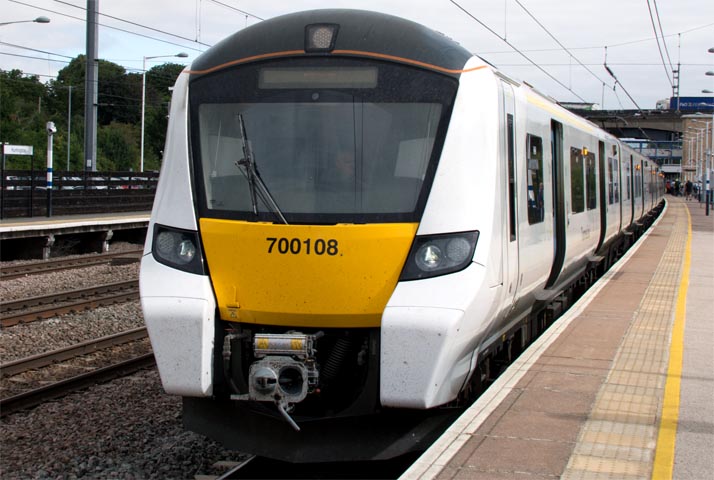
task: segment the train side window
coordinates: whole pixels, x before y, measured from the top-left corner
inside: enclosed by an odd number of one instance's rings
[[[596,208],[597,204],[596,191],[597,193],[596,172],[596,159],[593,152],[589,152],[584,158],[585,163],[586,185],[586,202],[588,211]]]
[[[579,213],[584,211],[585,207],[584,176],[584,160],[581,149],[577,148],[571,147],[570,163],[571,183],[571,213]]]
[[[609,192],[609,204],[619,203],[619,172],[617,159],[613,157],[608,158],[609,172],[608,180]]]
[[[534,224],[543,222],[544,218],[544,203],[543,180],[543,153],[542,138],[534,135],[528,134],[526,147],[527,157],[527,186],[528,220],[529,224]]]
[[[632,156],[630,156],[630,161],[625,163],[626,188],[626,199],[629,200],[631,199],[631,172]]]

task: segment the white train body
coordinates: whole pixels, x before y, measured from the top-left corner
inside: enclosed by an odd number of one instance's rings
[[[267,454],[256,434],[266,416],[270,422],[274,456],[296,460],[337,458],[335,453],[293,455],[298,443],[332,442],[316,422],[373,415],[394,409],[432,409],[466,399],[473,387],[492,374],[493,360],[521,347],[541,331],[554,304],[594,278],[594,271],[608,267],[640,231],[642,222],[661,201],[662,189],[656,166],[596,126],[562,108],[524,84],[513,81],[446,38],[408,22],[383,15],[352,11],[313,11],[264,22],[221,43],[179,76],[174,90],[164,159],[141,269],[142,305],[165,391],[185,397],[189,427],[210,434],[231,445]],[[445,86],[445,103],[420,99],[419,83],[396,85],[403,90],[393,101],[385,91],[353,108],[360,116],[350,148],[362,162],[352,168],[365,178],[391,161],[393,195],[410,174],[421,189],[412,204],[378,192],[384,173],[360,190],[359,202],[371,211],[339,216],[341,197],[316,189],[322,171],[281,184],[281,175],[291,168],[315,168],[322,147],[302,138],[288,142],[282,132],[300,129],[281,118],[282,100],[258,107],[263,89],[311,91],[315,103],[343,88],[351,92],[383,88],[382,77],[402,78],[403,70]],[[384,110],[407,123],[430,108],[425,137],[413,139],[407,131],[378,165],[368,163],[380,140],[389,136]],[[312,50],[288,49],[290,31],[308,32],[311,25],[338,25],[331,44]],[[291,143],[291,163],[272,171],[270,151]],[[262,187],[249,179],[251,153],[261,177],[279,208],[271,208]],[[260,82],[244,99],[231,89],[245,88],[249,68],[260,69]],[[216,194],[226,177],[245,198],[231,207],[232,194]],[[344,372],[337,369],[338,361],[318,356],[329,350],[345,350]],[[358,385],[351,394],[329,394],[328,376],[341,387]],[[314,61],[331,80],[309,84]],[[290,121],[301,122],[311,105],[300,101]],[[332,62],[360,78],[347,80],[331,69]],[[282,73],[289,68],[303,68],[300,80]],[[329,112],[343,98],[336,95],[321,111]],[[277,45],[246,46],[258,37]],[[366,23],[375,27],[369,38],[359,33]],[[365,446],[358,456],[374,458],[377,454]],[[213,432],[222,419],[235,425]],[[265,30],[284,32],[268,41]],[[440,271],[441,255],[453,264]],[[247,76],[231,84],[233,71]],[[339,115],[319,127],[329,130]],[[313,217],[303,213],[310,207],[320,214]],[[322,194],[328,202],[312,208]],[[255,120],[263,107],[266,120]],[[312,152],[306,161],[300,147]]]

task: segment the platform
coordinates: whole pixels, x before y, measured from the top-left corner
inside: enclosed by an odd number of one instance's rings
[[[59,239],[71,236],[83,235],[92,237],[85,240],[93,251],[103,252],[108,250],[110,241],[116,232],[144,230],[148,227],[151,212],[124,212],[120,213],[75,215],[47,217],[13,218],[0,220],[0,238],[3,248],[10,248],[12,242],[22,241],[31,243],[21,248],[30,251],[33,256],[46,259],[50,257],[52,249]]]
[[[400,479],[516,479],[561,478],[566,479],[709,478],[714,468],[714,254],[714,213],[706,217],[704,204],[667,196],[667,207],[655,224],[608,273],[542,335]]]
[[[5,238],[15,235],[21,235],[24,231],[29,235],[38,230],[52,230],[84,228],[89,228],[99,225],[120,225],[136,223],[148,224],[150,216],[150,212],[126,212],[120,213],[74,215],[47,217],[28,217],[5,219],[0,220],[0,237]]]

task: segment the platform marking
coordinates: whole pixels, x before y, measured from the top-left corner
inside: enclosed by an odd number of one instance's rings
[[[130,213],[126,215],[119,214],[108,216],[97,216],[76,218],[58,217],[41,218],[35,216],[35,221],[4,222],[0,221],[0,232],[34,231],[48,229],[52,229],[71,228],[98,225],[112,225],[129,223],[150,222],[150,214],[144,214]]]
[[[653,231],[668,211],[669,203],[665,201],[665,206],[656,220],[650,227],[620,259],[574,304],[543,333],[531,346],[526,349],[510,367],[506,369],[486,391],[415,462],[412,466],[401,475],[398,480],[434,480],[471,436],[496,409],[541,356],[569,325],[576,318],[581,314],[597,295],[627,263]]]
[[[691,216],[687,207],[684,208],[687,215],[688,226],[684,260],[676,306],[674,324],[672,329],[669,356],[669,362],[662,409],[651,479],[671,479],[673,474],[674,459],[676,438],[680,405],[680,394],[683,359],[683,349],[686,314],[686,301],[688,288],[691,257],[691,241],[692,237]]]

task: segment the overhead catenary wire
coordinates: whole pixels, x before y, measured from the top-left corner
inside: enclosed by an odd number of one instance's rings
[[[0,41],[0,45],[4,45],[13,48],[21,49],[45,54],[70,59],[74,59],[75,57],[33,48],[21,45]],[[648,67],[662,65],[659,63],[637,62],[638,63],[628,62],[608,62],[608,66],[631,66],[629,67],[641,66]],[[531,67],[532,63],[498,63],[502,67]],[[691,67],[709,67],[710,63],[698,63],[688,62],[680,65]],[[540,66],[554,67],[569,66],[569,63],[545,63],[541,62]],[[134,61],[134,59],[116,59],[108,58],[103,60],[114,62],[123,62]],[[538,49],[536,50],[522,50],[526,52],[560,51],[560,49]],[[142,73],[143,69],[134,67],[124,67],[127,71]],[[25,57],[31,59],[56,61],[60,60],[49,59],[42,57]],[[583,65],[590,67],[602,65],[600,63],[583,63]],[[511,51],[504,52],[479,52],[479,54],[512,53]],[[8,52],[0,52],[0,54],[14,55]],[[609,89],[613,88],[606,84]],[[595,48],[597,47],[584,47],[587,48]],[[602,46],[597,48],[607,48]],[[611,46],[606,47],[611,49]]]
[[[661,18],[659,14],[657,2],[656,0],[652,0],[655,8],[655,13],[659,27],[660,35],[662,39],[662,43],[664,47],[664,50],[668,60],[670,68],[674,70],[671,58],[668,50],[666,40],[665,42],[665,37],[661,22]]]
[[[608,48],[614,48],[627,46],[639,43],[649,42],[654,39],[651,37],[614,44],[607,45]],[[714,23],[711,23],[692,28],[678,33],[662,36],[665,38],[684,35],[695,31],[713,27]],[[560,48],[543,48],[539,49],[523,49],[522,51],[526,53],[539,52],[547,52],[560,51]],[[569,50],[588,50],[603,49],[606,45],[600,45],[596,46],[570,47]],[[479,54],[509,54],[513,52],[510,50],[499,50],[497,51],[489,51],[479,52]]]
[[[618,79],[612,70],[607,64],[607,47],[605,47],[605,59],[603,65],[606,70],[611,77],[615,80],[615,87],[619,84],[621,88],[636,107],[637,109],[641,111],[641,109],[637,103],[634,99],[629,93]],[[612,90],[615,91],[615,88]],[[619,97],[618,100],[619,102]]]
[[[2,41],[0,41],[0,45],[3,45],[19,49],[31,51],[44,54],[70,59],[73,59],[74,57],[47,51],[24,46],[10,43]],[[46,59],[43,58],[43,60],[48,60]]]
[[[0,55],[10,56],[14,57],[46,61],[52,62],[59,63],[69,64],[70,62],[66,60],[60,60],[48,58],[32,56],[28,55],[17,54],[6,52],[0,52]]]
[[[202,49],[182,44],[140,33],[100,23],[98,23],[99,26],[148,39],[155,41],[172,45],[191,50],[199,52],[202,52]],[[65,13],[26,3],[19,0],[9,0],[11,2],[37,9],[42,11],[51,13],[83,22],[87,19]],[[209,47],[213,45],[206,45]]]
[[[581,66],[600,82],[606,84],[606,82],[596,74],[581,61],[550,32],[549,29],[544,26],[519,0],[514,1],[530,16],[532,20],[548,34],[565,52]]]
[[[199,40],[200,36],[200,18],[201,14],[200,3],[197,3],[197,9],[196,13],[197,23],[197,32],[195,40],[190,38],[133,21],[100,12],[99,15],[108,18],[162,34],[198,44],[207,47],[213,46],[210,44],[204,43]],[[242,14],[256,19],[261,21],[265,19],[254,14],[217,0],[210,0],[211,2]],[[86,8],[63,0],[54,0],[55,2],[86,11]]]
[[[98,92],[98,96],[102,99],[112,99],[129,101],[126,103],[101,103],[102,106],[108,106],[132,108],[140,108],[142,103],[142,99],[137,97],[128,97],[119,95],[115,95],[110,93]],[[170,102],[162,101],[154,101],[147,99],[145,103],[146,106],[161,107],[167,106]],[[58,76],[34,73],[23,72],[24,78],[41,77],[56,78]],[[51,89],[58,89],[77,88],[77,85],[63,85],[53,84]],[[21,83],[23,79],[3,78],[3,82]],[[7,70],[0,69],[0,72],[10,72]],[[115,82],[107,82],[110,84],[119,85]]]
[[[659,39],[659,35],[656,27],[651,5],[650,0],[646,0],[648,8],[650,18],[656,41],[660,57],[662,61],[662,65],[664,68],[667,79],[671,86],[673,87],[673,83],[670,77],[670,71],[668,71],[660,43]]]
[[[200,41],[159,29],[115,16],[99,12],[100,16],[149,30],[154,32],[173,37],[190,42],[197,43],[203,46],[210,47],[211,45],[200,42]],[[86,11],[86,7],[82,7],[62,0],[54,0],[55,2],[66,5],[81,10]]]
[[[44,61],[49,61],[61,63],[71,63],[71,60],[75,60],[78,57],[73,57],[48,51],[11,43],[0,41],[0,45],[8,46],[8,47],[40,53],[69,59],[70,61],[51,59],[51,58],[27,56],[27,55],[14,54],[9,52],[0,52],[0,54]],[[139,74],[144,73],[143,69],[124,67],[122,67],[127,73],[132,72]],[[174,80],[173,78],[153,72],[152,71],[152,76],[170,80]],[[111,61],[111,59],[107,59],[104,61]],[[148,73],[151,70],[147,70]]]
[[[195,13],[195,26],[196,30],[195,37],[198,42],[201,37],[201,24],[202,4],[201,0],[196,0]]]
[[[265,19],[256,15],[243,10],[238,8],[216,0],[208,0],[213,3],[217,4],[232,10],[256,19],[262,21]]]
[[[587,101],[566,85],[531,59],[515,46],[479,19],[454,0],[448,0],[469,17],[478,23],[492,34],[511,47],[515,51],[542,72],[558,84],[570,92],[583,102],[587,104]]]

